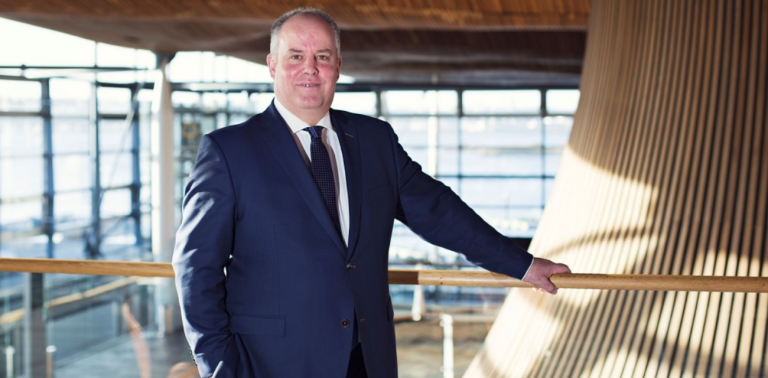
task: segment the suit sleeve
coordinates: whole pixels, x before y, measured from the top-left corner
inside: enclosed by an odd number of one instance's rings
[[[431,243],[463,254],[473,263],[492,272],[504,274],[521,280],[526,274],[533,261],[533,256],[515,243],[509,238],[502,235],[486,222],[465,203],[447,186],[424,173],[419,165],[410,158],[399,143],[393,130],[389,127],[396,164],[399,196],[397,218],[422,238]]]
[[[205,135],[200,144],[197,158],[185,190],[182,221],[177,233],[173,261],[176,287],[179,294],[184,330],[202,377],[212,375],[218,364],[226,359],[227,349],[231,342],[229,330],[229,316],[225,308],[225,270],[233,245],[233,237],[236,214],[236,200],[229,169],[220,147],[211,136]]]

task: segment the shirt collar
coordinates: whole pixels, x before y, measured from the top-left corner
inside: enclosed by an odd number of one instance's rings
[[[281,104],[279,100],[275,96],[274,102],[277,110],[293,133],[295,134],[310,126],[321,126],[333,130],[329,112],[326,112],[316,125],[309,125],[296,116]]]

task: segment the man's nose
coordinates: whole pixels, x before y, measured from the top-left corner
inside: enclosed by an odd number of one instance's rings
[[[304,72],[305,74],[314,75],[318,73],[318,67],[316,59],[312,58],[308,59],[305,59],[304,66],[303,64]]]

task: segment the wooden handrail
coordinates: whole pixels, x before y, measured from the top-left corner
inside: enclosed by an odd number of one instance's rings
[[[739,292],[768,293],[768,277],[702,276],[622,274],[558,274],[551,277],[552,282],[562,289],[636,290],[692,291],[709,292]],[[0,271],[13,272],[49,273],[154,277],[175,277],[170,263],[76,260],[17,258],[0,258]],[[389,269],[389,284],[458,286],[489,287],[516,287],[531,288],[529,284],[506,276],[485,271],[420,270]]]

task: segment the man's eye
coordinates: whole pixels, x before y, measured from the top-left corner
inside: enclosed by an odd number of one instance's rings
[[[296,60],[301,59],[301,56],[299,55],[294,55],[290,56],[290,59],[294,59]]]
[[[330,59],[329,56],[324,55],[320,55],[316,58],[319,60],[321,60],[325,61]]]

